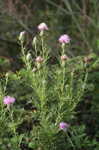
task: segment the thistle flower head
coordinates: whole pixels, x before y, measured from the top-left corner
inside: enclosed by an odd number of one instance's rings
[[[40,23],[38,26],[38,30],[41,31],[48,30],[48,26],[44,23]]]
[[[16,99],[13,97],[9,96],[5,96],[3,102],[5,103],[3,104],[9,105],[14,103]]]
[[[62,55],[61,57],[61,61],[65,61],[69,59],[67,55]]]
[[[92,60],[92,58],[88,56],[84,57],[84,62],[86,63],[90,63]]]
[[[62,35],[61,35],[59,39],[59,43],[63,44],[62,43],[68,44],[69,42],[70,44],[70,37],[66,34]]]
[[[69,128],[70,125],[68,123],[62,122],[59,124],[59,129],[65,131]]]

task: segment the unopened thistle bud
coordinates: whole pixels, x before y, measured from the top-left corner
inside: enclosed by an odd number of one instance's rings
[[[37,64],[38,63],[42,63],[43,62],[43,58],[40,56],[39,55],[36,59]]]
[[[24,42],[26,33],[26,31],[22,31],[21,33],[20,31],[19,40],[19,41]]]
[[[28,53],[26,56],[26,60],[29,61],[32,59],[31,53]]]
[[[36,35],[33,39],[32,44],[35,45],[37,40]]]
[[[44,59],[40,56],[39,55],[36,59],[37,66],[38,70],[40,68],[42,63],[43,63]]]

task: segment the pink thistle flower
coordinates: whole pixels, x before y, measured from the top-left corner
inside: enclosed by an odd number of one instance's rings
[[[61,35],[59,39],[59,42],[62,44],[63,43],[67,44],[70,43],[70,37],[66,34],[62,35]]]
[[[41,31],[48,30],[48,28],[46,24],[44,23],[42,23],[38,25],[38,30]]]
[[[69,127],[70,125],[68,123],[62,122],[59,124],[59,128],[64,131],[66,131]]]
[[[42,63],[44,59],[40,56],[39,55],[36,59],[37,64],[38,63]]]
[[[3,102],[5,103],[3,104],[9,105],[14,103],[16,99],[14,97],[6,96],[5,95]]]
[[[66,55],[62,55],[61,57],[61,61],[64,61],[69,59],[70,58]]]

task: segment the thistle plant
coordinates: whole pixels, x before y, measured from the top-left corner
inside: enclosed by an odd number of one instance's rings
[[[66,146],[67,143],[71,145],[74,148],[71,144],[73,139],[68,135],[68,131],[71,132],[71,125],[70,125],[72,121],[75,116],[75,109],[78,104],[82,99],[84,92],[87,80],[87,76],[88,74],[83,71],[82,72],[76,69],[78,68],[73,63],[73,59],[67,56],[67,49],[69,50],[70,41],[70,37],[66,34],[60,36],[59,41],[61,48],[61,53],[57,60],[59,60],[59,64],[51,64],[49,59],[51,56],[50,52],[51,48],[45,41],[46,33],[48,31],[48,27],[45,23],[41,23],[38,27],[39,33],[33,39],[32,45],[33,46],[35,54],[33,58],[31,54],[24,46],[25,32],[20,33],[19,39],[21,46],[21,57],[25,65],[23,69],[14,74],[10,76],[5,89],[6,94],[3,101],[7,106],[11,106],[15,102],[15,98],[11,96],[6,96],[7,95],[12,95],[11,92],[14,94],[17,99],[16,103],[12,107],[9,111],[9,113],[4,116],[8,115],[11,121],[10,126],[12,125],[13,130],[10,129],[10,132],[13,133],[13,138],[15,138],[16,148],[20,148],[22,144],[28,146],[26,147],[39,150],[58,150],[58,148],[60,141],[63,141],[63,145]],[[77,65],[85,67],[81,59]],[[26,127],[23,127],[24,122],[26,122]],[[29,126],[29,131],[26,131],[27,126]],[[24,132],[21,132],[23,128]],[[2,96],[1,99],[2,101]]]
[[[59,124],[61,129],[63,125],[64,127],[65,129],[65,123],[63,124],[63,123],[64,121],[68,122],[71,121],[74,115],[76,106],[80,101],[83,95],[86,84],[87,78],[87,73],[81,73],[84,75],[80,75],[80,72],[79,75],[79,79],[77,78],[76,71],[76,67],[72,69],[72,67],[69,71],[68,67],[70,66],[68,64],[72,62],[72,57],[71,59],[67,56],[66,51],[67,48],[69,48],[70,41],[70,37],[66,34],[60,36],[59,41],[60,44],[62,49],[61,51],[61,55],[59,57],[60,65],[54,66],[56,65],[47,65],[48,61],[50,64],[49,59],[49,49],[44,40],[45,34],[45,30],[48,30],[47,24],[43,23],[38,26],[39,34],[39,40],[38,42],[38,37],[35,37],[33,40],[34,51],[36,52],[36,57],[34,63],[35,68],[36,66],[36,71],[31,70],[30,74],[30,78],[29,85],[33,90],[34,94],[32,95],[33,102],[32,100],[33,105],[37,108],[38,120],[40,120],[40,123],[44,131],[47,127],[45,126],[53,124],[52,125],[56,127],[55,132]],[[41,48],[39,51],[39,46],[37,46],[37,42],[39,45],[41,41]],[[40,55],[38,57],[37,55],[40,51]],[[34,95],[38,95],[35,97]],[[62,122],[61,126],[60,122]],[[41,132],[41,130],[37,132]],[[53,130],[54,134],[57,134],[54,132]]]

